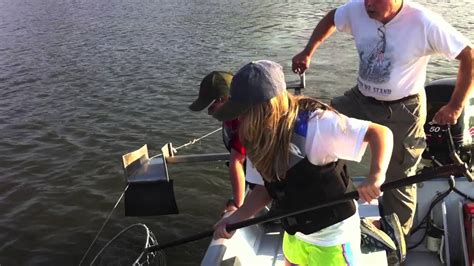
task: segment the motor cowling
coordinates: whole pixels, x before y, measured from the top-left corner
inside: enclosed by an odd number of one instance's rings
[[[433,117],[440,108],[448,103],[455,88],[456,79],[452,78],[433,80],[425,86],[425,90],[427,99],[427,118],[424,129],[426,135],[427,147],[423,154],[423,158],[428,159],[435,159],[443,164],[452,163],[450,156],[449,141],[450,141],[446,126],[439,125],[432,122]],[[471,94],[456,124],[451,126],[451,132],[455,148],[462,160],[469,165],[471,165],[472,157],[473,140],[474,130],[474,98]]]

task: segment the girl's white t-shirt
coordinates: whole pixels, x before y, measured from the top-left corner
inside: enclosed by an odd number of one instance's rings
[[[473,47],[469,40],[450,25],[440,16],[411,1],[405,0],[399,13],[385,25],[378,21],[369,17],[366,11],[363,1],[351,1],[337,8],[334,20],[337,30],[351,34],[354,38],[359,57],[359,67],[358,86],[361,93],[366,96],[386,101],[398,100],[404,97],[422,92],[426,78],[426,69],[431,55],[440,54],[450,59],[455,59],[466,46]]]
[[[315,165],[324,165],[341,159],[360,162],[368,144],[364,140],[365,135],[370,122],[353,118],[331,111],[318,110],[312,113],[308,122],[307,134],[305,145],[306,153],[309,161]],[[359,218],[358,211],[354,215],[340,222],[312,234],[306,235],[299,233],[294,234],[296,237],[309,243],[321,246],[331,246],[346,243],[352,240],[360,238]],[[255,184],[264,185],[263,179],[247,158],[247,170],[246,180]]]

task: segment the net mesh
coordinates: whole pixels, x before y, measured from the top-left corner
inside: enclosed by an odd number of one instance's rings
[[[158,244],[156,238],[146,225],[142,224],[134,224],[124,229],[111,239],[98,253],[94,258],[90,265],[132,265],[136,266],[141,265],[166,265],[165,254],[161,250],[159,251],[144,253],[144,249]]]

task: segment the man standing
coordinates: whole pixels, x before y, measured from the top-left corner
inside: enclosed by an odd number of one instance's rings
[[[431,55],[440,54],[450,59],[456,59],[460,61],[455,89],[449,102],[436,113],[433,119],[438,124],[455,124],[461,113],[468,97],[473,89],[473,46],[469,41],[438,15],[415,3],[405,0],[366,0],[350,2],[331,11],[318,23],[305,49],[293,58],[293,72],[303,73],[309,66],[311,57],[319,46],[336,30],[346,32],[353,36],[359,56],[359,73],[356,86],[342,96],[334,98],[331,103],[339,112],[352,117],[368,120],[387,126],[394,132],[394,147],[390,165],[387,174],[387,182],[413,175],[426,145],[423,127],[426,119],[426,100],[424,89],[427,65]],[[416,203],[416,185],[384,192],[382,199],[383,212],[386,216],[395,212],[395,220],[399,219],[402,226],[403,234],[407,235],[412,227]],[[390,225],[382,220],[382,226],[385,231],[394,232]],[[399,251],[403,251],[404,240],[396,238]],[[399,260],[403,260],[405,255],[399,253]]]

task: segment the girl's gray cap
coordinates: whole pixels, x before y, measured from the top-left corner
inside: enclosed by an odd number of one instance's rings
[[[254,105],[264,102],[280,94],[286,90],[286,84],[283,71],[282,66],[275,62],[267,60],[251,61],[240,69],[234,76],[231,83],[229,100],[214,113],[213,116],[220,121],[224,121],[236,119],[240,115],[244,113]]]

